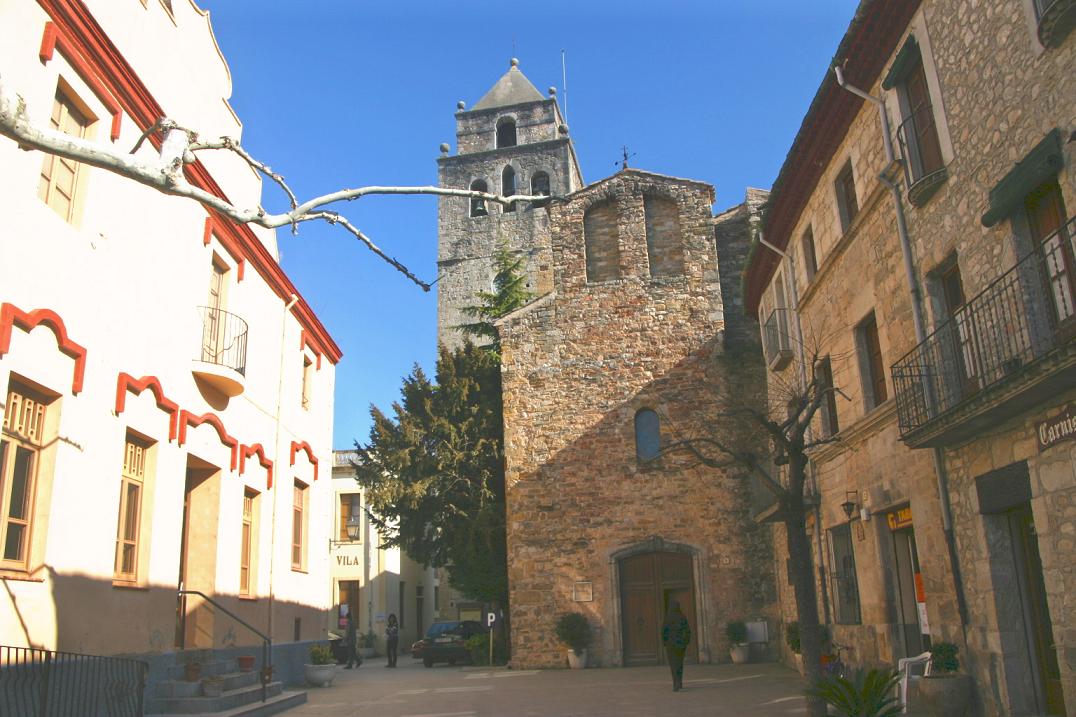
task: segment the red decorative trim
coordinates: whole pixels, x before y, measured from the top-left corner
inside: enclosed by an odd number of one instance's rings
[[[290,465],[294,466],[297,452],[301,449],[306,452],[309,461],[313,467],[313,480],[316,481],[318,477],[318,459],[314,456],[314,452],[308,442],[304,441],[300,442],[292,441],[290,452]]]
[[[181,410],[179,423],[178,440],[179,445],[185,444],[188,426],[197,426],[207,423],[213,426],[222,443],[231,448],[231,457],[230,470],[236,471],[239,442],[227,433],[220,419],[215,414],[209,413],[197,416],[186,410]]]
[[[126,395],[128,391],[137,395],[148,388],[154,395],[157,407],[169,413],[169,441],[176,439],[178,418],[180,411],[178,404],[168,399],[165,395],[159,379],[154,376],[144,376],[140,379],[136,380],[129,374],[122,372],[118,374],[115,409],[117,415],[125,411]]]
[[[237,281],[241,282],[244,277],[246,262],[239,245],[241,242],[237,239],[234,231],[228,231],[230,222],[216,214],[212,214],[206,218],[203,240],[203,245],[208,246],[214,235],[220,243],[237,263]]]
[[[114,142],[119,138],[122,116],[122,111],[115,97],[104,87],[99,76],[73,45],[66,35],[52,22],[46,22],[38,57],[44,65],[53,58],[54,50],[57,46],[71,65],[106,107],[112,116],[111,138]]]
[[[12,327],[16,325],[28,333],[37,326],[46,325],[55,335],[59,351],[75,360],[72,386],[72,393],[76,395],[82,391],[86,364],[86,349],[69,338],[63,320],[54,312],[47,309],[37,309],[29,312],[25,312],[5,301],[0,307],[0,357],[4,356],[10,349]]]
[[[239,472],[241,476],[245,471],[246,459],[257,455],[259,459],[259,463],[267,472],[267,490],[272,488],[273,484],[273,462],[265,457],[263,447],[259,444],[248,445],[240,445],[239,456]]]
[[[305,347],[309,347],[316,357],[316,369],[320,371],[322,359],[322,355],[313,344],[309,335],[306,330],[302,330],[300,334],[300,351],[304,351]]]
[[[38,0],[39,5],[47,12],[61,34],[76,52],[87,59],[87,65],[95,70],[94,75],[103,81],[141,130],[147,128],[166,114],[88,10],[82,0]],[[284,302],[290,301],[292,295],[301,296],[276,260],[247,225],[226,225],[226,230],[234,233],[242,254],[265,279],[267,283]],[[342,352],[308,304],[301,298],[291,311],[303,327],[309,331],[322,351],[334,364],[339,362]],[[199,161],[185,168],[188,180],[206,191],[226,199],[225,193]],[[153,143],[159,147],[159,138],[153,137]]]

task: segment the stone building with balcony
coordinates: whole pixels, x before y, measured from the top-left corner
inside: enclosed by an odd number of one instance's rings
[[[285,652],[325,635],[329,572],[327,543],[333,536],[331,474],[334,371],[342,352],[281,267],[274,232],[232,223],[196,202],[170,197],[102,170],[22,149],[6,138],[0,141],[0,203],[6,218],[0,261],[0,385],[4,409],[0,472],[0,644],[104,655],[168,656],[184,649],[260,653],[261,638],[195,594],[177,600],[177,588],[203,593],[274,641],[280,676],[287,675]],[[100,0],[21,0],[0,5],[0,26],[10,29],[0,50],[5,82],[23,97],[32,122],[129,150],[158,118],[168,115],[209,136],[241,136],[241,124],[228,105],[232,82],[205,13],[192,2],[113,3]],[[223,152],[191,165],[190,182],[242,205],[257,206],[262,184],[240,158]],[[160,47],[183,59],[183,63],[160,63]]]
[[[760,243],[745,273],[746,307],[763,325],[770,391],[797,384],[797,376],[812,370],[838,389],[817,418],[814,435],[836,439],[812,452],[815,555],[822,609],[836,641],[853,647],[845,661],[894,664],[941,641],[957,643],[963,667],[975,680],[975,715],[1063,715],[1076,704],[1076,610],[1070,597],[1076,590],[1076,267],[1076,143],[1076,40],[1072,2],[994,0],[970,13],[960,2],[863,0],[835,55],[836,71],[827,71],[771,192]],[[795,619],[791,586],[779,582],[786,619]]]

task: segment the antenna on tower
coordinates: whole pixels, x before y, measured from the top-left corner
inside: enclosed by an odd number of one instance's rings
[[[568,91],[566,75],[566,52],[563,48],[561,52],[562,58],[562,83],[564,91],[564,120],[565,124],[568,124]]]

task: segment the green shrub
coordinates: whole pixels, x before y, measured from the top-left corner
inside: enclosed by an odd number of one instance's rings
[[[857,670],[851,680],[834,675],[825,676],[817,680],[806,691],[808,695],[819,697],[836,709],[838,714],[844,717],[895,717],[901,714],[901,707],[898,700],[894,695],[894,687],[900,682],[900,676],[896,671],[889,669],[880,670],[873,669],[869,671]]]
[[[745,623],[741,621],[733,621],[726,624],[726,636],[731,644],[742,644],[747,642],[747,629]]]
[[[564,613],[557,618],[556,629],[556,636],[578,655],[588,647],[591,637],[591,629],[586,617],[580,613]]]
[[[960,664],[958,658],[958,648],[955,644],[947,642],[940,642],[933,644],[930,650],[931,654],[931,675],[943,675],[955,673],[959,668]]]
[[[476,633],[465,641],[465,646],[469,652],[474,665],[484,666],[489,664],[489,633]],[[504,646],[502,645],[503,641],[495,640],[493,659],[495,665],[502,665],[507,663],[507,657]]]
[[[310,648],[310,656],[311,664],[316,665],[324,665],[335,664],[336,662],[329,647],[322,645],[316,645]]]

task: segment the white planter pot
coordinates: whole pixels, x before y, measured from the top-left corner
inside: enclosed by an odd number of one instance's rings
[[[577,655],[572,649],[567,650],[568,662],[570,669],[585,669],[587,662],[587,649],[582,650],[580,654]]]
[[[731,659],[734,664],[743,664],[749,662],[750,652],[749,644],[745,643],[740,644],[735,644],[730,647],[730,655]]]
[[[336,675],[337,666],[333,664],[325,665],[320,665],[304,664],[304,674],[308,684],[314,687],[330,686]]]

